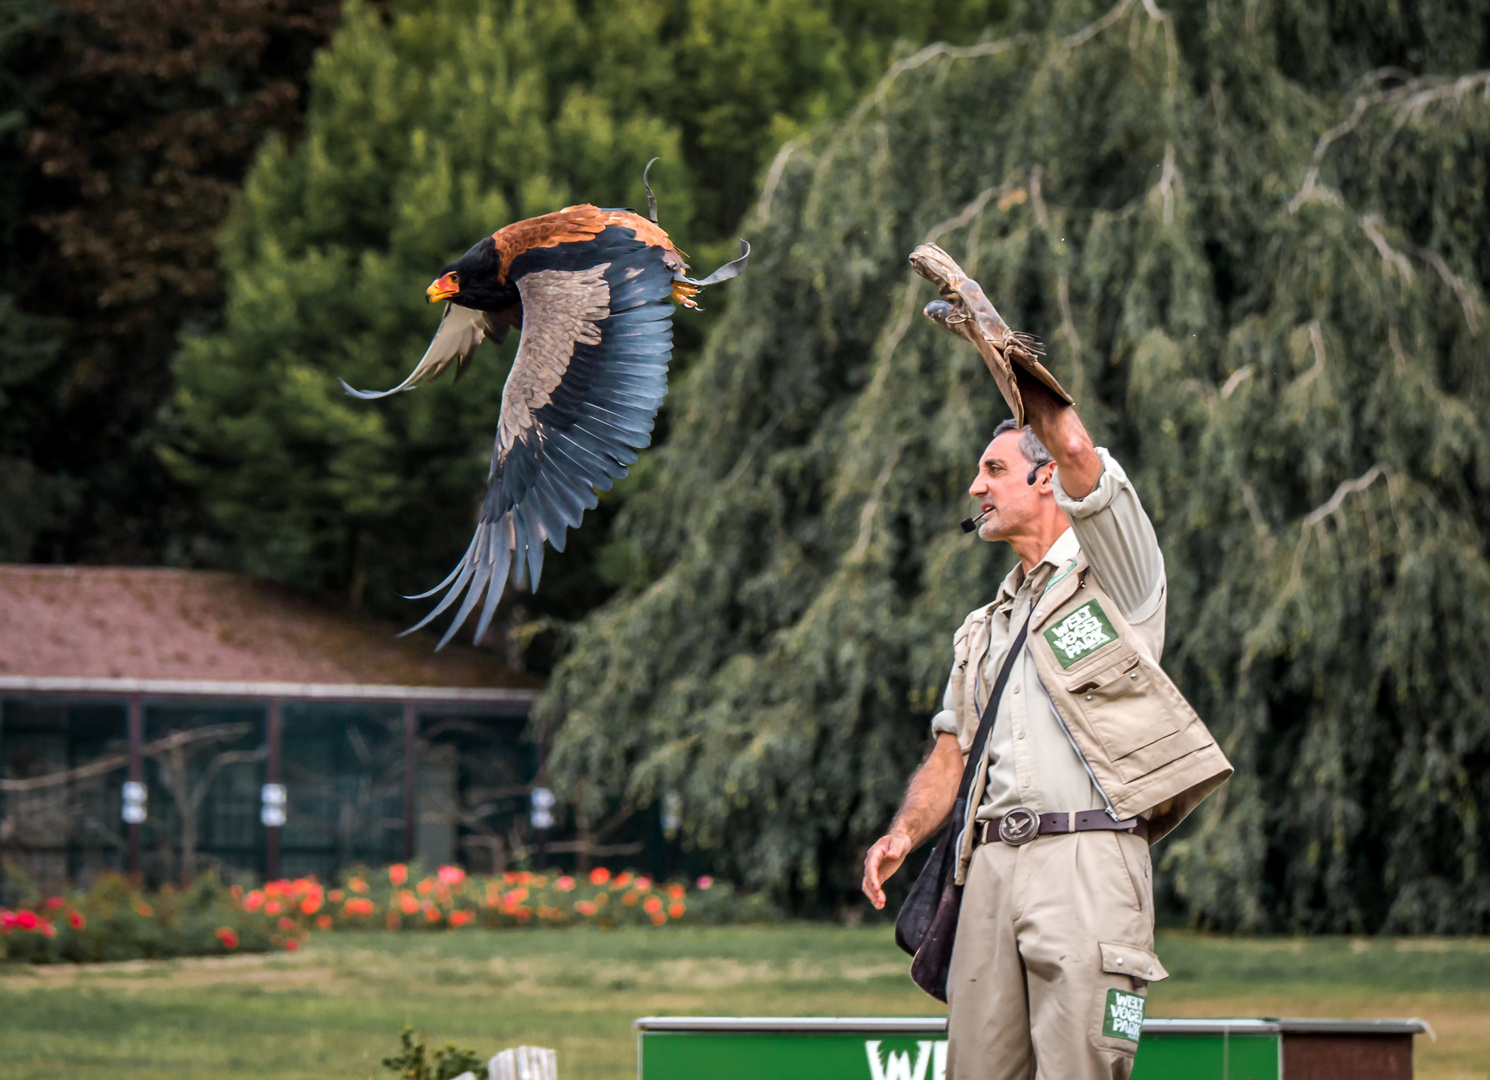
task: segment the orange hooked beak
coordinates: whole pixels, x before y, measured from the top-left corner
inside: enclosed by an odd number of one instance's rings
[[[430,303],[446,300],[458,294],[460,290],[457,273],[452,271],[435,280],[425,291]]]

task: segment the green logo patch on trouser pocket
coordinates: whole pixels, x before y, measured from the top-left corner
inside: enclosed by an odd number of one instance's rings
[[[1145,997],[1112,988],[1107,993],[1104,1014],[1103,1035],[1110,1038],[1117,1038],[1139,1043],[1145,1007]]]

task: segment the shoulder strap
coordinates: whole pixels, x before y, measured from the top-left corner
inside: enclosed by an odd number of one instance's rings
[[[957,804],[965,806],[977,764],[985,751],[987,740],[993,727],[1001,698],[1011,672],[1014,660],[1022,649],[1027,633],[1031,616],[1027,615],[1026,619],[1016,637],[1010,644],[984,710],[966,762],[957,797]]]

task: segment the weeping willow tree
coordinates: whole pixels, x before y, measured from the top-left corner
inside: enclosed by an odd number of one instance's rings
[[[957,531],[977,454],[1005,410],[976,353],[918,315],[931,292],[904,260],[916,243],[936,240],[977,276],[1011,324],[1040,334],[1095,437],[1125,461],[1156,523],[1168,562],[1169,630],[1165,661],[1236,763],[1235,779],[1159,851],[1166,904],[1196,925],[1257,930],[1490,930],[1490,664],[1490,570],[1486,558],[1490,383],[1485,286],[1489,274],[1490,18],[1483,3],[1325,5],[1289,0],[1234,5],[1123,0],[1109,10],[1083,2],[1025,5],[978,47],[931,47],[896,64],[846,122],[786,145],[762,178],[759,202],[743,229],[757,253],[725,320],[668,405],[673,436],[645,465],[621,526],[631,588],[582,624],[542,706],[558,727],[553,769],[589,813],[680,794],[688,838],[741,878],[822,908],[851,895],[863,846],[884,827],[926,742],[961,617],[992,596],[1012,556]]]

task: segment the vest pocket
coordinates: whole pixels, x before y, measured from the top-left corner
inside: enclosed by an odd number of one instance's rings
[[[1207,737],[1202,724],[1190,723],[1192,717],[1170,706],[1148,666],[1136,652],[1130,650],[1103,668],[1070,681],[1066,687],[1122,782],[1132,781],[1203,745]]]

